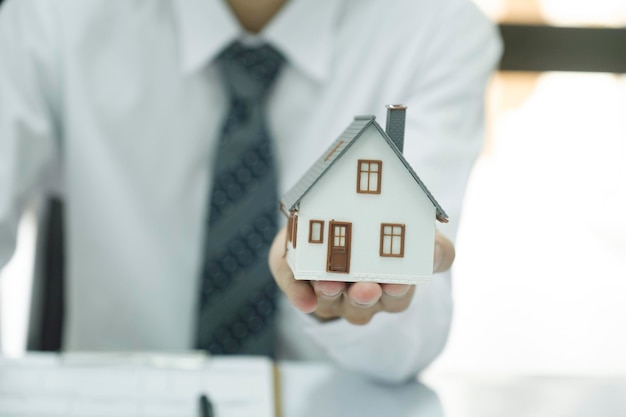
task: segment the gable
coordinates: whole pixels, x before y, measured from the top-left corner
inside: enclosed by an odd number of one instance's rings
[[[357,116],[344,132],[335,140],[305,174],[281,199],[281,207],[289,211],[298,209],[299,204],[302,199],[318,182],[346,153],[363,135],[370,126],[376,130],[378,135],[393,152],[398,160],[429,199],[436,209],[437,220],[447,223],[447,215],[411,167],[394,143],[376,121],[374,116]]]
[[[319,178],[316,184],[302,197],[298,208],[301,216],[323,216],[355,220],[360,216],[354,215],[364,210],[377,212],[377,214],[371,213],[374,218],[383,213],[396,214],[392,217],[399,220],[405,217],[401,209],[398,213],[395,207],[403,207],[416,206],[423,207],[432,223],[435,211],[431,202],[399,160],[393,151],[380,136],[379,132],[371,125],[363,133],[360,139],[351,146],[333,166],[327,174]],[[367,172],[366,168],[374,168],[371,172]]]

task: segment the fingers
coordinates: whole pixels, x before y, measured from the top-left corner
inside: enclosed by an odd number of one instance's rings
[[[270,269],[278,286],[294,306],[305,313],[310,313],[315,310],[317,302],[317,297],[310,284],[306,281],[299,281],[294,279],[292,272],[288,265],[284,256],[284,249],[286,234],[286,228],[282,228],[277,235],[273,242],[269,255],[269,263]]]
[[[408,308],[415,292],[415,285],[395,284],[382,284],[383,295],[381,298],[381,303],[385,311],[390,312],[402,312]]]
[[[433,272],[444,272],[451,268],[455,258],[455,248],[452,242],[437,230],[436,229],[435,239],[435,243],[433,265]]]
[[[374,315],[378,312],[383,310],[380,300],[382,295],[382,289],[380,284],[369,282],[360,282],[350,285],[347,292],[347,299],[344,303],[343,316],[346,320],[353,324],[362,325],[369,323]]]
[[[330,319],[340,317],[342,313],[342,305],[344,301],[345,295],[346,284],[342,282],[326,281],[315,281],[311,283],[317,297],[317,305],[315,309],[315,314],[322,319]]]
[[[382,307],[380,301],[382,294],[382,290],[380,285],[375,283],[356,283],[348,285],[342,282],[326,281],[316,281],[311,283],[318,297],[317,306],[315,310],[315,314],[322,319],[328,319],[342,317],[351,323],[360,325],[368,323],[376,312],[381,311]]]
[[[322,319],[326,319],[342,317],[353,324],[362,325],[369,323],[375,314],[381,311],[394,312],[404,311],[409,306],[415,287],[411,285],[389,284],[381,284],[369,282],[360,282],[347,285],[340,282],[319,281],[311,283],[318,297],[315,314]]]

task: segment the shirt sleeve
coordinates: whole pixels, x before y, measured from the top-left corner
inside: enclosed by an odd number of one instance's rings
[[[17,226],[22,210],[29,200],[50,178],[50,169],[58,149],[55,119],[51,109],[56,99],[50,86],[56,83],[58,75],[58,62],[54,42],[57,32],[53,30],[51,22],[52,11],[50,5],[54,2],[24,0],[5,1],[0,10],[0,268],[7,264],[15,248]]]
[[[440,226],[443,233],[454,241],[464,193],[470,171],[483,143],[485,89],[501,52],[501,43],[494,26],[469,2],[453,2],[432,24],[429,42],[419,54],[420,63],[416,62],[416,79],[407,82],[410,92],[407,102],[408,108],[405,138],[421,138],[417,142],[405,141],[405,155],[428,187],[451,218],[450,224]],[[400,314],[379,313],[365,326],[354,326],[344,320],[322,323],[311,317],[299,313],[296,325],[331,359],[342,366],[387,382],[400,382],[414,377],[434,360],[444,348],[449,331],[452,315],[451,282],[450,272],[434,275],[432,284],[418,286],[410,307]],[[393,355],[388,353],[393,346]]]

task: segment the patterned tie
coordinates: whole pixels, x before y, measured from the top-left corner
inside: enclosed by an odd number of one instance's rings
[[[200,310],[198,320],[197,347],[215,354],[258,354],[274,356],[274,318],[277,290],[267,264],[267,253],[277,231],[277,180],[271,140],[268,134],[264,113],[267,94],[281,67],[283,59],[279,53],[267,45],[251,48],[235,42],[218,57],[218,64],[224,81],[230,95],[230,109],[225,120],[213,167],[214,183],[210,195],[210,213],[207,226],[209,230],[205,244],[205,263],[203,268]]]

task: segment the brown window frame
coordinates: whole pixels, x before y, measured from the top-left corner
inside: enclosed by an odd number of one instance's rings
[[[381,188],[382,170],[383,160],[363,160],[359,159],[357,165],[357,193],[366,194],[381,194]],[[378,176],[375,190],[370,190],[370,185],[371,177],[373,172],[377,172]],[[367,189],[361,189],[361,181],[362,175],[367,175]],[[364,163],[369,164],[367,170],[362,170],[360,166]],[[378,166],[378,171],[371,171],[371,165],[374,164]]]
[[[402,258],[404,257],[405,235],[406,228],[404,224],[388,223],[381,223],[380,236],[380,244],[379,255],[382,257],[391,257]],[[393,240],[395,236],[400,236],[400,254],[393,254]],[[386,236],[390,236],[390,253],[384,253],[384,240]],[[391,234],[385,234],[385,227],[392,227]],[[394,234],[394,227],[400,227],[400,235]]]
[[[288,218],[287,229],[287,241],[290,242],[292,241],[292,237],[293,219],[293,214],[290,214]]]
[[[324,220],[310,220],[309,225],[309,243],[320,244],[324,243]],[[319,239],[317,240],[313,239],[313,225],[315,224],[319,224],[320,226]]]
[[[297,244],[297,239],[298,219],[298,215],[294,215],[293,217],[292,226],[292,245],[294,249],[296,248]]]

